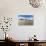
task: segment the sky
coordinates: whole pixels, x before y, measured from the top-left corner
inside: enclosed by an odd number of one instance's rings
[[[32,20],[33,19],[33,15],[18,15],[18,19],[23,19]]]

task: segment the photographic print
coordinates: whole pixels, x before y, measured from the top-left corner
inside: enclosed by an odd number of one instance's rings
[[[18,25],[33,25],[33,15],[18,15]]]

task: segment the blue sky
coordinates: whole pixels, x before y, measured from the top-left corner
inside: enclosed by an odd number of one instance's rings
[[[18,19],[23,19],[32,20],[33,19],[33,15],[18,15]]]

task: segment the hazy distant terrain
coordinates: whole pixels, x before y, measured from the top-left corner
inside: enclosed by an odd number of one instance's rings
[[[18,25],[33,25],[33,20],[31,20],[19,19],[18,21]]]

